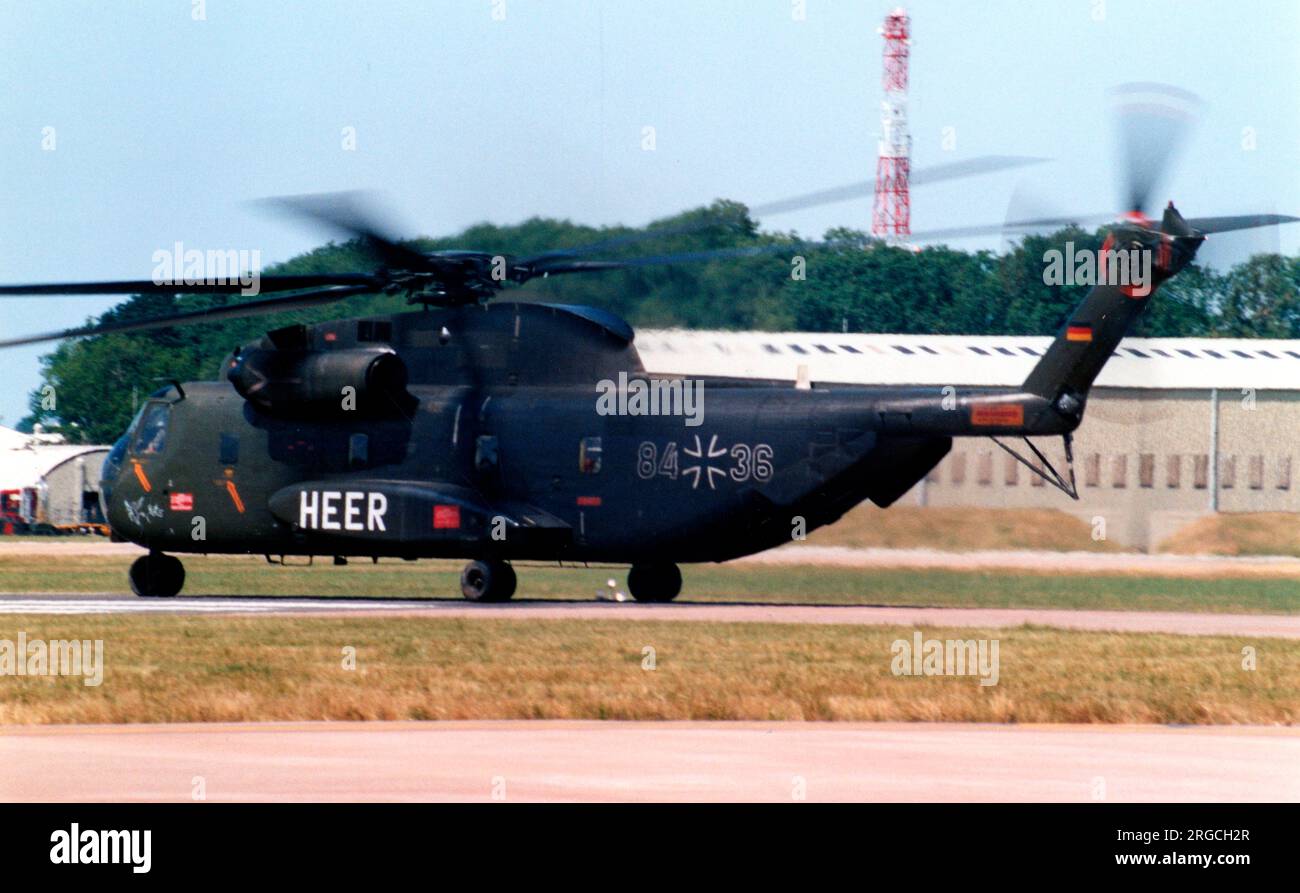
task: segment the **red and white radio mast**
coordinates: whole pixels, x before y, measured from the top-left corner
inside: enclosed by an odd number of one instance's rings
[[[887,16],[880,31],[884,38],[883,70],[882,135],[880,142],[873,210],[872,235],[898,242],[910,234],[910,198],[909,183],[911,142],[907,124],[907,107],[910,18],[901,6]]]

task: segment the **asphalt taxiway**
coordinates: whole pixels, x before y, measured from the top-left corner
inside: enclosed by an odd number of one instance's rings
[[[95,595],[47,593],[39,594],[0,593],[0,615],[175,614],[223,614],[269,616],[417,616],[437,618],[735,622],[1005,628],[1032,625],[1074,630],[1266,637],[1300,639],[1300,616],[1292,615],[1030,609],[938,608],[884,606],[685,602],[662,605],[575,600],[521,601],[502,604],[473,604],[457,599],[441,600],[215,596],[148,599],[112,594]]]
[[[587,722],[506,721],[427,723],[324,723],[22,727],[0,730],[0,801],[192,801],[198,791],[209,801],[910,801],[1111,801],[1300,801],[1300,729],[1271,727],[1011,726],[938,724]]]

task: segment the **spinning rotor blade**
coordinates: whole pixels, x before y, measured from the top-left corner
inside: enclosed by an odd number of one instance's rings
[[[967,160],[913,170],[909,177],[911,186],[919,186],[1042,163],[1048,160],[1044,158],[1013,156],[983,156]],[[756,205],[748,210],[753,217],[761,217],[792,212],[874,195],[874,180],[866,180]],[[715,216],[676,226],[635,233],[568,249],[562,249],[536,256],[532,260],[565,255],[578,256],[614,250],[658,238],[691,234],[717,226],[727,226],[729,221]]]
[[[1300,221],[1300,217],[1272,214],[1247,215],[1191,218],[1186,221],[1196,231],[1203,234],[1210,234],[1228,232],[1270,226],[1292,222]]]
[[[1152,195],[1162,175],[1167,171],[1196,119],[1202,104],[1198,97],[1186,91],[1164,84],[1144,82],[1120,85],[1112,93],[1123,174],[1122,181],[1122,207],[1125,212],[1144,214],[1150,205]]]
[[[352,238],[359,238],[385,265],[400,270],[437,273],[438,269],[425,254],[400,244],[395,237],[387,233],[375,222],[376,214],[363,192],[342,192],[316,195],[305,195],[266,199],[254,204],[290,214],[333,229]]]
[[[284,295],[251,302],[214,307],[144,319],[118,320],[59,331],[0,341],[0,348],[95,335],[149,330],[196,322],[208,322],[275,313],[323,305],[374,290],[368,285],[335,287],[298,294]]]

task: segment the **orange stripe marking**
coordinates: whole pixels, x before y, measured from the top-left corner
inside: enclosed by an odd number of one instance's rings
[[[226,480],[226,488],[238,513],[242,514],[245,513],[245,507],[239,494],[236,486],[233,480]]]
[[[143,490],[147,493],[151,492],[152,488],[150,483],[141,465],[138,461],[133,460],[134,472]]]

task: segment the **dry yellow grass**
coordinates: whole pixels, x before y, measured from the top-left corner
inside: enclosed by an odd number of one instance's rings
[[[1067,551],[1129,551],[1110,541],[1093,541],[1090,527],[1078,518],[1057,510],[1047,509],[996,509],[895,506],[884,510],[864,503],[853,509],[835,524],[812,533],[805,542],[812,544],[867,548],[931,548],[950,551],[998,550],[1013,549]]]
[[[1161,551],[1183,554],[1242,555],[1300,555],[1300,515],[1289,513],[1249,513],[1245,514],[1223,514],[1202,518],[1182,528],[1160,545]]]
[[[711,720],[855,720],[1144,723],[1295,723],[1300,721],[1300,647],[1290,641],[1073,632],[1028,628],[1010,630],[926,629],[926,638],[999,639],[1000,677],[997,686],[981,687],[973,677],[901,677],[891,673],[891,642],[912,637],[912,628],[649,622],[502,621],[400,618],[304,618],[76,617],[31,616],[19,620],[31,638],[104,638],[107,664],[103,686],[90,688],[71,678],[0,677],[0,724],[309,720],[570,719]],[[1247,644],[1258,650],[1258,670],[1243,670],[1241,649]],[[355,648],[356,669],[343,668],[344,648]],[[648,648],[653,649],[655,669],[644,669]],[[17,635],[13,623],[0,636]]]

